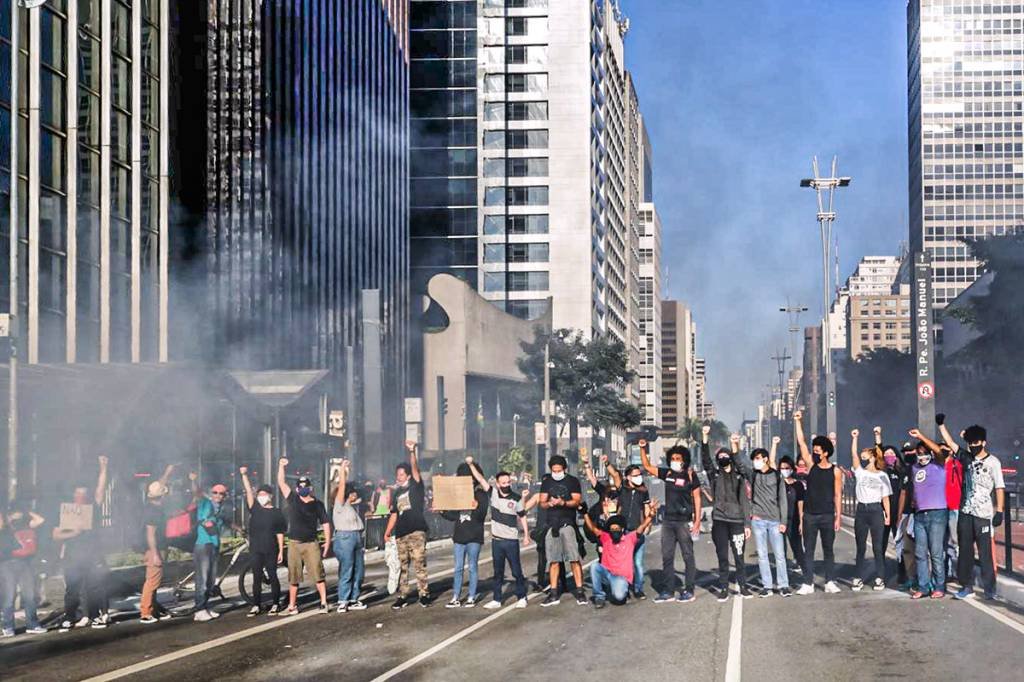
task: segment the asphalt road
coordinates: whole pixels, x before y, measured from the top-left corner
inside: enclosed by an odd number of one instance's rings
[[[231,609],[215,622],[196,624],[184,619],[147,626],[129,620],[102,631],[87,630],[5,640],[0,647],[0,678],[7,680],[83,680],[88,679],[195,680],[243,678],[247,680],[464,680],[574,678],[593,680],[857,680],[885,678],[945,680],[1019,678],[1024,642],[1024,613],[1003,602],[911,601],[906,594],[892,590],[853,592],[847,588],[853,573],[853,540],[843,532],[836,541],[842,594],[799,597],[717,601],[704,587],[713,581],[714,549],[705,535],[697,547],[699,597],[691,604],[631,603],[597,612],[565,596],[559,606],[541,609],[536,595],[525,610],[444,609],[451,583],[450,549],[431,550],[429,565],[436,602],[426,609],[414,605],[393,613],[390,598],[374,596],[368,611],[321,615],[308,610],[293,618],[246,618],[242,608]],[[490,591],[489,550],[481,558],[481,592]],[[654,536],[646,554],[651,569],[660,564],[659,538]],[[383,565],[369,566],[368,582],[382,586],[385,575]],[[747,575],[758,581],[752,542],[748,544]],[[529,568],[536,562],[531,550],[525,558]]]

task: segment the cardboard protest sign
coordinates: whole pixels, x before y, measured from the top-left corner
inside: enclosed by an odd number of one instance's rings
[[[88,504],[84,505],[79,505],[71,503],[62,503],[60,509],[60,517],[59,528],[66,530],[74,530],[85,531],[92,530],[93,518],[93,506]]]
[[[452,476],[434,475],[432,479],[433,495],[433,508],[438,511],[468,510],[473,508],[474,497],[472,476]]]

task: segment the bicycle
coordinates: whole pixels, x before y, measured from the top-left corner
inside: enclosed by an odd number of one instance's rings
[[[223,582],[229,575],[242,554],[249,549],[249,543],[247,539],[237,547],[231,554],[228,563],[220,573],[218,579],[210,588],[209,595],[211,599],[217,598],[226,599],[221,586]],[[239,593],[246,602],[253,606],[254,602],[251,592],[252,580],[252,566],[246,566],[238,575],[238,587]],[[192,571],[179,580],[174,587],[174,593],[176,600],[181,600],[187,592],[194,592],[194,579],[196,572]],[[264,582],[269,582],[269,577],[265,569],[261,569],[264,574]],[[193,586],[191,590],[185,589],[191,581]]]

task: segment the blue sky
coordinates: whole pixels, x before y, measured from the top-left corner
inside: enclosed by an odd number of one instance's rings
[[[788,297],[811,308],[800,322],[807,326],[821,316],[821,254],[813,191],[798,187],[800,178],[809,176],[812,155],[827,164],[837,153],[840,174],[853,176],[852,185],[837,196],[840,273],[844,281],[862,255],[897,254],[900,242],[907,241],[906,8],[904,0],[620,0],[631,24],[626,51],[627,66],[633,73],[654,149],[655,200],[663,223],[663,263],[668,275],[663,296],[685,300],[692,308],[698,324],[698,353],[708,358],[709,396],[718,405],[720,417],[734,430],[744,412],[750,417],[765,383],[778,384],[773,353],[789,343],[787,316],[777,310]]]

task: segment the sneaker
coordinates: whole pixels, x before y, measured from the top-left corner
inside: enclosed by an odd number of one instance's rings
[[[965,587],[960,590],[953,595],[954,599],[959,600],[964,600],[970,598],[973,594],[972,588]]]
[[[749,599],[753,597],[754,593],[745,585],[740,587],[739,592],[740,596],[745,599]]]
[[[58,629],[59,632],[66,632],[71,630],[73,624],[68,620],[64,620],[59,624]]]
[[[193,619],[196,622],[205,622],[209,621],[213,619],[209,611],[204,610],[200,610],[195,613]]]
[[[93,629],[105,629],[108,625],[108,619],[101,616],[99,616],[91,621],[90,626]]]
[[[804,596],[813,594],[815,590],[814,584],[808,583],[804,583],[801,587],[796,590],[795,594],[800,596]]]
[[[934,600],[941,599],[945,597],[945,592],[938,590],[933,590],[930,595],[930,598]]]
[[[633,593],[634,598],[639,601],[643,601],[647,598],[643,590],[638,590]]]
[[[471,608],[475,607],[478,602],[479,601],[477,597],[469,597],[462,605],[463,608]]]
[[[666,592],[662,592],[657,595],[653,600],[656,604],[673,602],[676,601],[674,594]]]
[[[280,612],[280,608],[278,604],[273,604],[268,611],[267,616],[276,616]]]
[[[984,591],[983,598],[988,601],[997,601],[997,596],[996,592]]]
[[[153,624],[158,622],[158,619],[151,615],[141,617],[139,622],[143,624]],[[63,632],[63,627],[62,630]]]
[[[803,571],[802,572],[802,567],[798,565],[796,565],[792,567],[792,571],[796,574],[798,575],[802,575]]]
[[[827,581],[824,587],[824,591],[829,594],[836,594],[841,592],[840,587],[833,581]]]
[[[207,609],[207,613],[210,615],[211,619],[216,619],[220,617],[221,615],[220,613],[216,611],[211,609]],[[326,608],[326,604],[324,607]]]
[[[864,585],[863,581],[859,578],[853,579],[851,589],[856,592],[861,591]]]
[[[577,605],[586,605],[589,603],[584,591],[579,589],[574,595],[576,600]]]
[[[911,599],[918,600],[925,596],[924,592],[917,590],[913,590],[910,595]]]
[[[418,601],[421,607],[426,608],[432,603],[428,595],[421,595]]]
[[[519,609],[523,609],[527,607],[528,601],[526,597],[524,597],[517,600],[513,608]]]
[[[330,609],[327,602],[321,602],[318,611],[319,614],[328,614]]]
[[[168,611],[163,611],[156,617],[160,621],[164,621],[171,620],[174,616]]]
[[[541,607],[546,607],[556,605],[560,602],[560,596],[556,595],[553,591],[549,591],[547,596],[545,598],[541,603]]]
[[[605,599],[595,599],[593,602],[593,607],[597,610],[603,609],[606,605]]]
[[[493,599],[484,604],[483,608],[489,610],[493,610],[501,608],[502,605],[501,602]]]
[[[458,598],[452,598],[445,606],[445,608],[458,608],[462,606],[462,604]]]
[[[727,587],[720,587],[716,589],[716,597],[719,602],[725,602],[729,600],[730,593]]]
[[[773,595],[773,591],[768,588],[762,588],[758,594],[759,598],[767,598]]]
[[[679,593],[677,601],[681,603],[688,603],[694,601],[695,597],[694,593],[690,590],[684,590]]]
[[[252,606],[247,613],[247,617],[254,617],[260,614],[260,606]]]
[[[885,589],[885,583],[880,577],[876,577],[873,583],[873,590],[877,591],[881,591]]]
[[[279,616],[280,615],[284,617],[293,616],[298,615],[299,611],[297,606],[291,606],[280,612]]]
[[[789,597],[793,594],[792,590],[788,587],[783,587],[779,589],[779,595],[783,597]]]
[[[13,630],[7,629],[3,629],[0,633],[0,637],[7,638],[14,637],[15,635],[15,631]]]
[[[392,605],[392,610],[399,610],[404,608],[408,605],[409,601],[406,597],[400,596],[396,600]]]
[[[44,634],[48,632],[48,629],[38,626],[26,629],[25,633],[34,635],[39,634]],[[102,627],[106,627],[105,623]]]
[[[69,630],[73,628],[79,628],[88,626],[91,624],[91,620],[86,616],[83,617],[73,623],[69,620],[65,620],[61,623],[60,630]]]
[[[336,613],[346,613],[348,610],[348,606],[347,602],[339,602],[336,609]]]
[[[367,606],[363,602],[356,600],[347,604],[347,609],[350,611],[357,611],[366,610]]]

